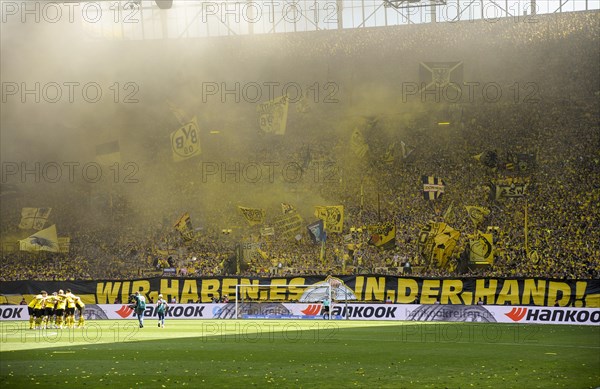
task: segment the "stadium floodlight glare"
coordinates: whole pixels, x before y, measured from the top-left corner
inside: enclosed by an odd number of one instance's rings
[[[401,9],[413,7],[424,7],[429,6],[446,5],[448,0],[384,0],[384,7],[392,7],[396,9]]]
[[[321,311],[320,305],[326,297],[330,303],[329,313],[327,319],[332,320],[333,303],[332,294],[333,286],[327,283],[321,283],[319,284],[291,284],[285,285],[257,284],[236,284],[235,295],[235,314],[232,316],[237,319],[250,318],[291,318],[309,316],[319,316]],[[310,315],[301,315],[290,312],[282,305],[285,303],[297,302],[314,303],[319,305],[319,309],[310,313]],[[271,293],[282,294],[286,288],[285,294],[299,297],[287,300],[283,300],[279,298],[271,298]],[[254,294],[255,299],[247,297]],[[252,288],[252,292],[246,291]]]

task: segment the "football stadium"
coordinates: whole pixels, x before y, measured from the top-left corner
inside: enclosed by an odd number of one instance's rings
[[[0,161],[0,385],[4,388],[176,388],[600,388],[600,0],[83,0],[0,0]]]

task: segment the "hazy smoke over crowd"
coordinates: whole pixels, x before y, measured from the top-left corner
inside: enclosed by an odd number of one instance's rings
[[[55,218],[97,223],[114,221],[113,211],[126,214],[119,222],[134,225],[172,223],[182,212],[189,211],[196,226],[222,228],[244,224],[236,206],[264,208],[272,215],[278,213],[280,201],[293,204],[306,216],[312,214],[312,206],[338,203],[351,196],[357,202],[360,184],[366,182],[375,160],[384,155],[389,145],[401,139],[418,142],[420,130],[450,119],[457,125],[463,120],[458,105],[447,102],[423,104],[421,96],[408,86],[419,85],[419,62],[450,61],[463,62],[465,81],[497,83],[507,95],[512,84],[529,82],[544,87],[543,75],[536,75],[535,64],[543,60],[543,55],[524,56],[515,62],[514,48],[503,44],[496,48],[461,35],[450,47],[444,25],[421,41],[414,39],[417,29],[392,33],[388,41],[370,41],[368,36],[344,32],[334,37],[317,33],[229,38],[143,41],[90,40],[77,24],[65,23],[14,24],[2,24],[2,84],[1,151],[4,183],[19,184],[27,196],[2,205],[3,212],[18,213],[21,206],[53,206]],[[182,125],[169,107],[183,111],[188,119],[197,117],[202,155],[179,162],[173,162],[170,134]],[[259,129],[257,104],[283,95],[285,85],[291,101],[285,136],[266,134]],[[97,161],[96,146],[117,140],[121,159],[116,165],[103,166],[101,179],[95,182],[96,171],[81,171],[85,164]],[[354,130],[361,131],[369,148],[366,162],[356,157],[349,143]],[[378,195],[376,184],[370,183],[365,195],[371,201]],[[56,180],[55,163],[61,166],[62,177]],[[480,100],[484,92],[473,87]],[[480,55],[481,51],[494,52],[493,56]]]

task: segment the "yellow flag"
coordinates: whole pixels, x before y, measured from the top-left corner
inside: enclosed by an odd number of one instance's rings
[[[442,268],[446,267],[449,258],[452,254],[460,236],[460,232],[454,229],[445,223],[441,222],[433,222],[431,221],[420,229],[419,242],[422,255],[426,258],[433,267]]]
[[[53,225],[32,235],[20,241],[20,250],[23,251],[35,252],[40,251],[59,252],[59,244],[57,234],[56,225]]]
[[[487,208],[478,206],[465,206],[466,210],[467,210],[468,214],[472,221],[476,226],[483,222],[484,218],[488,215],[489,215],[491,211]]]
[[[326,231],[330,232],[334,232],[341,233],[343,229],[344,213],[344,208],[342,204],[337,206],[316,206],[314,216],[324,221],[324,227]]]
[[[489,234],[478,233],[475,239],[471,239],[469,243],[470,253],[470,262],[493,264],[493,257],[494,251],[493,236],[491,233]]]
[[[192,225],[191,218],[188,212],[186,212],[180,217],[174,226],[175,229],[179,231],[182,236],[185,240],[193,240],[193,229]]]
[[[238,208],[246,220],[251,226],[263,223],[265,218],[266,211],[263,209],[254,208],[250,208],[238,206]]]
[[[191,122],[188,123],[171,133],[171,145],[174,161],[177,162],[185,160],[201,154],[201,150],[198,125],[196,117],[194,117]]]

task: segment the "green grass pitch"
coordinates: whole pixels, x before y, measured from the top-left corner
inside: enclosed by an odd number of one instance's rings
[[[600,388],[600,326],[540,325],[473,323],[440,323],[298,320],[167,320],[165,328],[158,328],[156,320],[145,319],[145,328],[139,329],[136,321],[89,321],[86,328],[29,330],[27,322],[0,322],[0,384],[2,388],[80,388],[84,387],[143,388],[200,387],[213,388],[316,388],[579,388]]]

